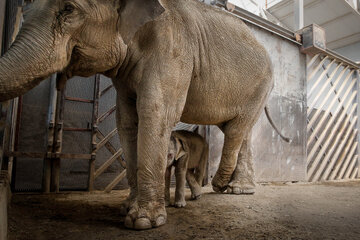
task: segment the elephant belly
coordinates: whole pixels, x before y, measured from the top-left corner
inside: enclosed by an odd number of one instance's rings
[[[263,89],[263,91],[260,95],[257,90],[257,94],[250,96],[241,93],[237,86],[233,86],[226,89],[219,87],[220,91],[213,91],[210,89],[204,89],[200,93],[196,90],[190,88],[185,106],[181,117],[181,121],[186,123],[193,124],[214,125],[218,125],[240,116],[241,117],[256,115],[263,107],[264,103],[263,96],[267,96],[271,89]]]

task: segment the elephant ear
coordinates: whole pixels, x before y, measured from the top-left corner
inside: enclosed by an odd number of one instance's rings
[[[131,40],[140,27],[149,22],[155,19],[166,10],[160,4],[159,0],[120,0],[120,7],[119,11],[120,19],[120,33],[125,43],[128,44]]]
[[[184,156],[186,153],[185,147],[184,143],[185,144],[182,140],[183,139],[177,138],[175,138],[176,143],[175,146],[176,146],[175,159],[177,160]]]

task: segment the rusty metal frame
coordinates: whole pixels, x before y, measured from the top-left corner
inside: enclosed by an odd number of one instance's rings
[[[16,164],[16,158],[23,157],[44,159],[43,176],[42,186],[45,193],[60,191],[60,165],[61,159],[81,159],[89,161],[88,182],[87,191],[94,191],[94,182],[113,162],[118,161],[124,169],[121,173],[117,176],[105,187],[104,192],[110,192],[126,175],[126,165],[125,160],[121,156],[123,152],[122,148],[117,149],[112,145],[110,141],[117,133],[117,128],[115,128],[106,136],[99,130],[98,125],[104,121],[115,112],[117,106],[113,106],[99,117],[99,99],[112,89],[112,85],[107,86],[104,90],[100,91],[100,84],[101,78],[99,74],[95,75],[95,85],[94,89],[93,100],[71,97],[65,95],[66,87],[60,91],[56,90],[57,75],[55,73],[50,80],[50,95],[48,111],[48,129],[47,133],[48,137],[46,152],[22,152],[18,151],[18,143],[22,106],[20,98],[17,110],[17,120],[15,126],[15,140],[14,149],[6,151],[4,155],[15,159],[14,163]],[[64,127],[64,115],[65,101],[93,104],[92,123],[91,128],[72,128]],[[82,132],[91,132],[91,152],[88,154],[78,154],[62,153],[63,135],[65,131]],[[97,151],[104,147],[112,154],[110,158],[106,160],[104,164],[95,170],[95,164]]]
[[[126,165],[125,160],[122,158],[123,148],[117,149],[112,145],[110,141],[117,133],[117,129],[116,127],[109,133],[105,136],[97,126],[103,122],[116,111],[116,104],[108,110],[100,116],[97,116],[96,121],[95,119],[96,124],[96,129],[93,133],[93,155],[95,155],[98,150],[104,147],[112,154],[110,158],[105,161],[97,170],[92,165],[91,169],[91,173],[89,177],[89,191],[93,191],[93,183],[97,177],[98,177],[109,167],[117,160],[121,165],[125,169],[117,176],[105,187],[104,192],[110,192],[126,175]],[[98,96],[97,101],[95,105],[97,105],[100,98],[110,91],[113,87],[113,85],[109,85],[100,92],[98,88]],[[98,114],[98,107],[96,112]],[[95,113],[93,117],[95,118]],[[97,143],[97,139],[99,140]]]

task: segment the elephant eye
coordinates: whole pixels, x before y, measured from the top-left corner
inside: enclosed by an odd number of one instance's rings
[[[64,8],[64,12],[68,13],[72,13],[74,10],[74,6],[72,4],[68,3],[66,4],[65,4]]]

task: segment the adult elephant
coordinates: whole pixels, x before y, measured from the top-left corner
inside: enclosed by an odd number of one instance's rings
[[[168,145],[172,128],[179,120],[192,124],[218,125],[226,136],[219,168],[212,182],[215,191],[226,191],[236,193],[253,191],[253,176],[250,143],[250,132],[264,107],[267,98],[273,86],[271,63],[265,50],[256,40],[245,24],[238,18],[194,0],[36,0],[16,40],[9,51],[0,60],[0,101],[11,99],[25,93],[51,74],[62,71],[64,80],[74,75],[85,76],[101,73],[113,79],[117,92],[117,126],[128,164],[127,176],[131,191],[127,201],[130,209],[124,222],[127,228],[145,229],[162,225],[166,222],[166,213],[164,205],[164,178]]]

